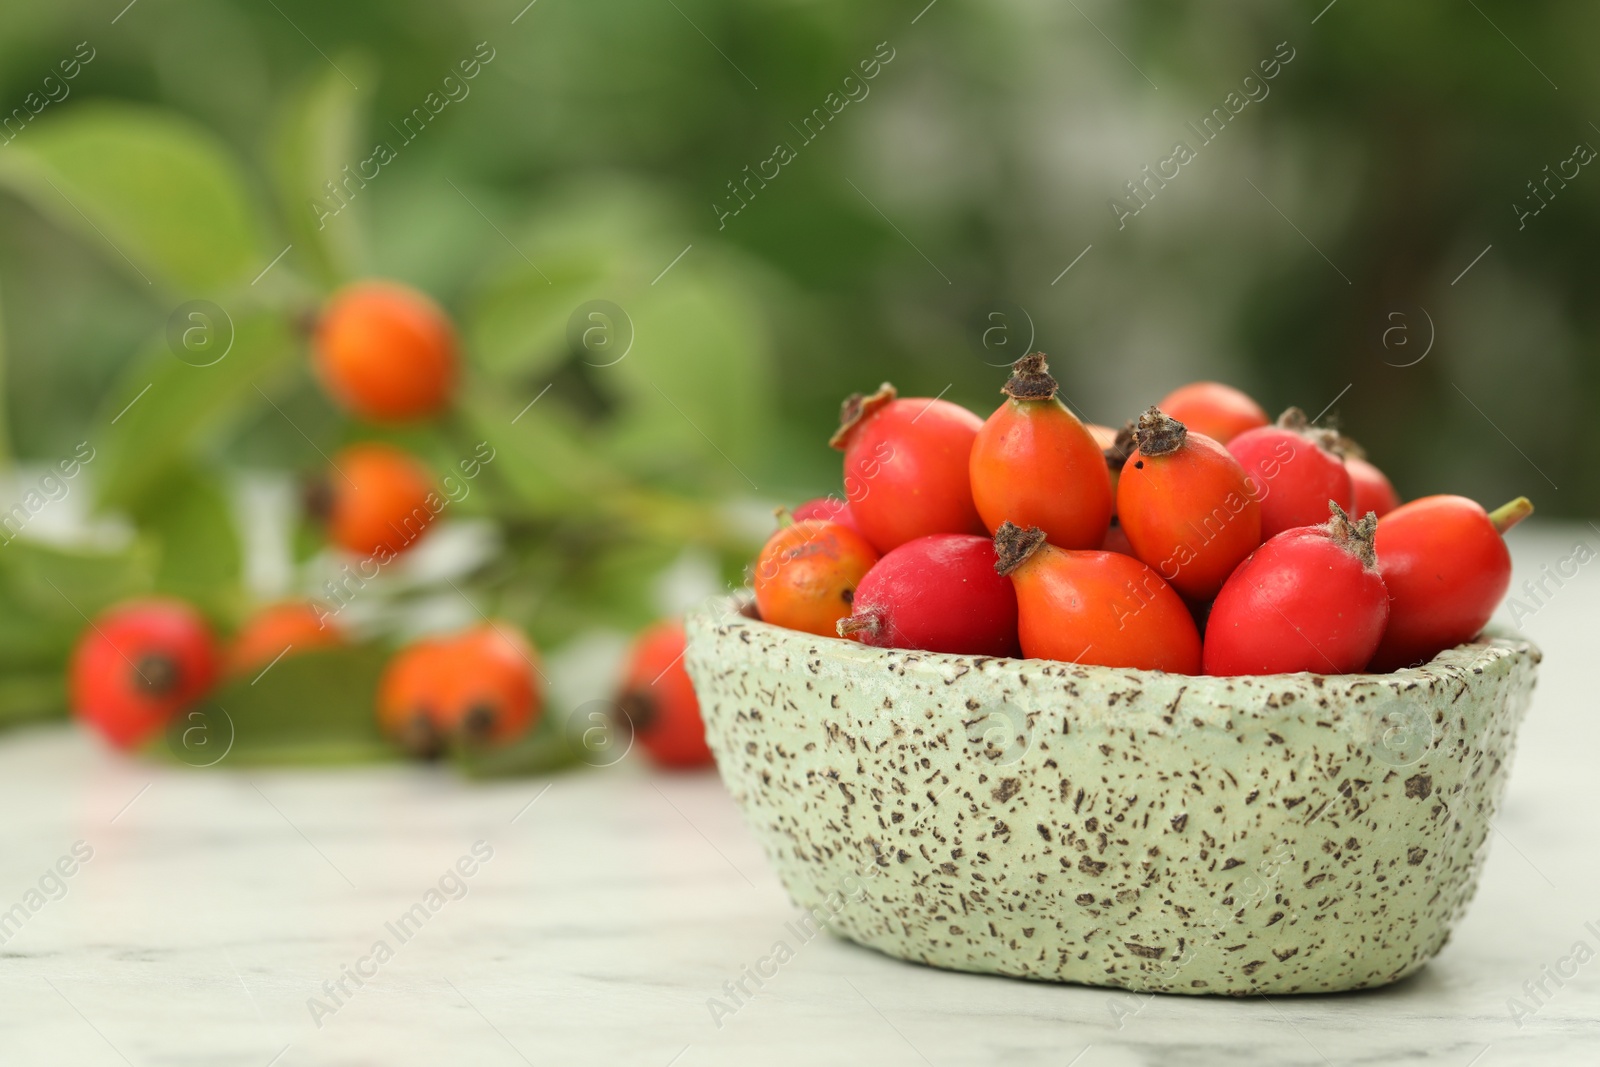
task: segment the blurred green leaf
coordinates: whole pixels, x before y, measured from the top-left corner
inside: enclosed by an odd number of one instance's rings
[[[112,603],[151,590],[153,582],[153,557],[148,545],[136,543],[116,552],[58,548],[18,539],[0,546],[0,664],[65,662],[65,652],[94,615]]]
[[[0,468],[9,467],[16,445],[12,439],[8,400],[11,389],[10,366],[7,358],[5,322],[3,313],[0,313]],[[4,302],[0,297],[0,312],[3,312]]]
[[[169,756],[194,766],[223,765],[366,762],[396,758],[398,752],[380,736],[375,717],[375,692],[388,653],[381,647],[370,645],[313,650],[289,654],[262,672],[246,674],[229,681],[171,725],[165,737],[155,739],[145,747],[149,754]]]
[[[151,584],[151,555],[146,546],[134,544],[119,552],[62,549],[17,539],[0,545],[0,727],[42,719],[59,718],[67,714],[65,680],[70,651],[93,616],[117,600],[149,591]]]
[[[180,467],[139,501],[132,514],[143,534],[154,539],[158,548],[157,589],[189,599],[217,616],[234,616],[241,603],[242,556],[236,522],[225,489],[217,476],[191,467]]]
[[[493,375],[525,382],[551,373],[572,356],[567,337],[569,324],[576,310],[587,301],[604,298],[608,291],[606,283],[613,265],[601,257],[578,250],[556,255],[540,253],[540,267],[518,260],[510,261],[504,271],[490,278],[473,306],[468,321],[470,347],[476,361]]]
[[[0,729],[32,722],[64,718],[67,713],[67,697],[64,670],[55,670],[25,674],[9,671],[0,677]]]
[[[582,439],[577,427],[559,403],[547,397],[528,407],[533,398],[522,401],[486,384],[470,386],[462,404],[462,431],[457,442],[467,456],[474,441],[487,441],[496,452],[479,479],[488,486],[505,485],[515,494],[515,500],[507,502],[509,512],[532,510],[540,514],[592,512],[604,504],[603,495],[624,485],[618,473]]]
[[[370,152],[358,149],[365,112],[350,81],[337,70],[328,69],[298,93],[291,95],[280,115],[272,152],[272,170],[277,198],[299,264],[308,265],[310,274],[329,288],[347,279],[360,259],[360,228],[356,217],[320,218],[313,201],[336,207],[330,200],[326,183],[342,181],[345,166],[355,170]],[[340,55],[338,68],[348,72],[362,85],[376,81],[376,72],[362,55]]]
[[[764,464],[763,445],[771,413],[767,403],[771,375],[769,342],[747,293],[719,263],[700,269],[681,263],[671,276],[671,286],[645,288],[628,306],[637,338],[632,353],[616,365],[596,372],[605,375],[604,383],[625,397],[614,433],[614,453],[626,459],[631,470],[688,475],[699,485],[737,486],[742,491],[757,491],[752,473]]]
[[[165,111],[124,104],[95,103],[44,119],[0,156],[0,181],[66,228],[79,232],[85,241],[120,266],[126,263],[147,283],[163,282],[168,288],[190,295],[214,293],[266,266],[260,231],[239,168],[216,138],[201,127]]]
[[[535,728],[516,741],[504,746],[481,748],[455,748],[451,755],[453,764],[469,778],[486,779],[545,774],[578,766],[583,753],[562,730],[562,724],[551,708],[546,708]]]
[[[188,457],[208,436],[226,427],[242,409],[269,406],[274,375],[295,363],[300,347],[280,317],[258,313],[235,322],[232,347],[218,362],[198,367],[176,358],[164,337],[153,342],[125,373],[121,384],[111,392],[108,415],[111,423],[104,432],[104,468],[96,472],[101,505],[133,508],[181,461]]]

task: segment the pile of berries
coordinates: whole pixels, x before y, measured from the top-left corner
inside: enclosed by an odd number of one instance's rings
[[[126,602],[94,619],[79,639],[69,669],[70,702],[75,713],[118,747],[131,748],[147,741],[221,682],[257,678],[286,655],[348,645],[352,640],[329,610],[310,600],[271,604],[250,615],[226,650],[197,608],[181,600],[163,597]],[[504,745],[525,735],[538,722],[544,701],[539,654],[524,633],[507,621],[487,621],[458,633],[421,638],[398,649],[383,674],[374,700],[378,728],[407,754],[430,759],[450,749]],[[310,339],[312,369],[331,399],[358,423],[389,426],[442,416],[452,403],[461,371],[456,326],[428,296],[393,281],[366,280],[334,293],[316,318]],[[420,459],[394,444],[360,439],[337,452],[306,494],[309,515],[319,523],[327,542],[368,576],[415,548],[444,506],[437,481]],[[664,621],[639,636],[619,681],[615,702],[629,718],[632,735],[656,761],[672,767],[710,763],[691,683],[682,664],[682,624]],[[480,453],[460,464],[467,478],[494,456]]]
[[[1254,400],[1230,386],[1204,381],[1178,389],[1119,431],[1082,422],[1061,402],[1042,353],[1014,363],[1002,405],[986,420],[947,400],[898,397],[892,385],[847,399],[832,445],[844,453],[844,496],[811,501],[787,514],[756,560],[752,582],[760,617],[778,626],[885,647],[985,656],[1038,658],[1194,675],[1387,672],[1425,662],[1479,634],[1510,585],[1511,560],[1500,535],[1533,510],[1525,497],[1490,512],[1462,496],[1430,496],[1402,504],[1389,480],[1348,440],[1290,408],[1274,423]]]

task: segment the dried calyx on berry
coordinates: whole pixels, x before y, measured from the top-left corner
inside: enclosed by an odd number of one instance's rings
[[[1337,502],[1330,500],[1331,517],[1324,527],[1330,539],[1336,544],[1343,548],[1369,568],[1376,568],[1376,555],[1374,543],[1378,521],[1377,516],[1371,512],[1354,521]]]
[[[1042,352],[1034,352],[1019,359],[1012,366],[1012,374],[1001,389],[1005,395],[1016,400],[1050,400],[1056,396],[1059,388],[1058,382],[1049,373],[1046,355]]]
[[[647,691],[635,688],[624,692],[616,698],[615,710],[622,719],[615,724],[620,727],[625,724],[629,731],[635,733],[649,730],[660,717],[658,704],[654,696]]]
[[[860,633],[874,638],[880,633],[882,625],[881,615],[875,611],[843,617],[839,620],[836,627],[838,635],[843,638],[850,638]]]
[[[1187,430],[1184,424],[1166,415],[1153,405],[1142,413],[1134,427],[1132,436],[1141,454],[1148,457],[1170,454],[1182,447],[1187,437]]]
[[[870,395],[854,392],[841,403],[840,425],[828,442],[836,450],[844,451],[855,428],[872,415],[896,399],[897,391],[891,383],[884,381],[877,391]]]
[[[158,697],[166,696],[178,690],[181,679],[181,669],[173,657],[159,653],[148,653],[139,657],[134,667],[137,688],[148,694]]]
[[[1303,410],[1295,406],[1290,406],[1280,415],[1276,423],[1278,427],[1300,434],[1330,453],[1341,457],[1345,455],[1345,443],[1347,439],[1333,429],[1313,426]]]
[[[1135,434],[1137,423],[1133,420],[1128,420],[1117,432],[1113,443],[1102,451],[1109,471],[1113,475],[1119,474],[1128,459],[1138,447]]]
[[[1020,566],[1046,542],[1046,535],[1040,527],[1034,526],[1023,528],[1009,521],[1001,523],[994,536],[994,546],[997,558],[995,566],[996,572],[1002,575],[1009,575]]]
[[[445,748],[444,739],[435,722],[432,712],[424,707],[420,707],[403,722],[396,739],[405,751],[416,758],[429,760],[441,757]]]

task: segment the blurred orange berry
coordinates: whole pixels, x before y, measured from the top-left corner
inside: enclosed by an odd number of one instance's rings
[[[339,291],[328,301],[316,325],[314,341],[316,371],[328,392],[345,408],[361,418],[386,422],[410,420],[435,414],[448,403],[458,374],[457,338],[449,318],[429,297],[407,286],[390,281],[370,280],[356,283]]]
[[[245,674],[264,668],[286,653],[304,651],[311,648],[336,647],[345,644],[345,635],[329,614],[308,601],[289,601],[264,607],[250,617],[233,640],[228,657],[229,670],[236,674]]]
[[[507,622],[490,622],[455,634],[417,640],[401,649],[389,663],[379,684],[378,715],[381,730],[413,755],[429,759],[440,754],[451,739],[471,745],[502,744],[515,739],[533,726],[543,708],[537,650],[519,630]]]
[[[346,447],[332,458],[333,467],[314,490],[312,511],[325,522],[329,540],[347,551],[384,562],[404,552],[425,534],[443,503],[427,470],[413,456],[391,445],[364,443]]]

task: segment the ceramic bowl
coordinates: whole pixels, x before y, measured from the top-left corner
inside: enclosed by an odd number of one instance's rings
[[[870,647],[774,627],[748,616],[741,600],[708,605],[690,618],[687,661],[720,773],[806,921],[893,956],[943,968],[1149,991],[1198,994],[1313,993],[1381,986],[1413,973],[1440,950],[1474,893],[1520,720],[1528,707],[1541,654],[1527,642],[1491,635],[1443,653],[1428,665],[1387,675],[1198,677],[1036,660],[987,659]]]

